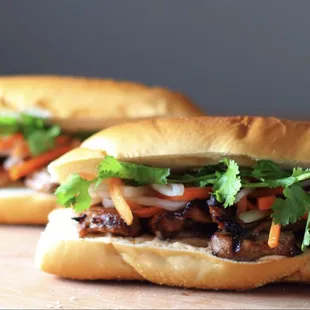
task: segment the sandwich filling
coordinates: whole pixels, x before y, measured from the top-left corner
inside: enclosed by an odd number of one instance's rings
[[[0,115],[0,187],[25,186],[34,190],[47,193],[53,193],[58,185],[52,182],[46,168],[48,164],[54,160],[80,144],[80,139],[72,135],[64,134],[58,125],[49,125],[44,119],[28,114],[22,114],[18,116]]]
[[[119,161],[111,156],[106,156],[98,167],[98,175],[91,179],[75,174],[70,176],[66,182],[56,189],[58,203],[75,209],[76,215],[72,220],[79,222],[80,237],[96,234],[111,234],[116,236],[131,237],[150,235],[169,240],[180,237],[198,237],[204,240],[209,240],[213,255],[223,258],[239,261],[254,261],[266,256],[274,255],[290,257],[302,253],[310,244],[310,197],[309,190],[310,170],[301,168],[285,169],[270,160],[259,160],[254,167],[239,167],[234,160],[223,158],[218,164],[189,170],[184,172],[174,172],[166,168],[152,167]]]

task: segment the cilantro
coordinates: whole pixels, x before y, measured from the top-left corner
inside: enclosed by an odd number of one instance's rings
[[[54,148],[55,146],[55,138],[60,135],[61,131],[60,127],[56,125],[48,129],[44,130],[39,130],[35,131],[28,136],[27,139],[28,145],[31,153],[35,156],[45,152],[46,151]]]
[[[310,195],[303,190],[301,186],[295,184],[283,190],[283,194],[286,199],[278,198],[272,207],[273,211],[272,217],[276,224],[280,224],[284,226],[289,224],[294,223],[302,217],[306,213],[310,211]]]
[[[287,172],[281,169],[278,165],[273,162],[269,160],[260,160],[262,161],[258,161],[254,167],[252,174],[253,177],[260,180],[271,179],[276,179],[288,177],[290,174]]]
[[[71,175],[65,183],[58,187],[55,193],[59,204],[68,207],[73,206],[77,212],[81,212],[89,208],[91,203],[91,198],[88,192],[89,187],[92,183],[96,183],[98,185],[105,179],[115,177],[123,179],[127,179],[141,184],[167,184],[167,177],[170,173],[169,169],[161,168],[157,168],[134,164],[121,162],[111,156],[106,156],[102,162],[98,165],[98,177],[91,181],[86,180],[75,174]]]
[[[241,180],[239,174],[239,168],[237,163],[233,160],[229,160],[226,158],[221,161],[227,166],[227,170],[223,173],[217,172],[216,174],[218,178],[217,179],[214,184],[213,190],[216,198],[219,202],[224,203],[224,207],[230,206],[234,204],[236,194],[238,193],[241,188]]]
[[[68,208],[69,207],[74,206],[74,209],[78,212],[82,212],[86,210],[90,207],[91,202],[91,198],[88,191],[90,185],[91,185],[92,181],[85,180],[76,174],[72,174],[67,181],[67,182],[58,187],[55,193],[57,198],[57,203],[64,206]]]
[[[10,135],[19,132],[23,135],[28,144],[30,152],[32,155],[36,156],[54,148],[55,144],[55,138],[61,134],[61,128],[57,125],[47,125],[44,119],[30,115],[21,113],[18,117],[0,116],[0,135]]]
[[[274,172],[268,174],[265,174],[265,177],[260,179],[262,181],[255,183],[257,182],[252,183],[248,182],[243,182],[242,187],[252,188],[267,187],[271,188],[282,187],[287,188],[294,184],[310,178],[310,170],[308,169],[303,170],[302,168],[298,167],[293,169],[291,176],[289,173],[283,171],[278,173],[278,175]],[[272,165],[276,166],[275,164]],[[253,174],[254,176],[254,171]]]
[[[204,187],[208,185],[214,184],[217,178],[216,172],[219,171],[225,171],[226,166],[221,163],[217,165],[212,165],[200,168],[195,171],[190,172],[182,175],[172,175],[172,174],[169,176],[168,183],[180,183],[184,184],[191,183],[195,186],[200,187]]]
[[[170,173],[170,170],[165,168],[157,168],[140,165],[131,163],[127,163],[119,161],[111,156],[106,156],[103,161],[99,164],[98,171],[98,178],[99,182],[105,179],[115,177],[117,178],[134,180],[140,184],[167,184],[167,177]]]
[[[16,118],[15,117],[7,116],[1,116],[0,119],[0,136],[5,136],[13,134],[18,132],[19,130],[19,126]]]
[[[310,213],[309,211],[308,216],[306,226],[304,237],[301,248],[303,252],[304,251],[305,251],[307,246],[308,248],[310,245]]]

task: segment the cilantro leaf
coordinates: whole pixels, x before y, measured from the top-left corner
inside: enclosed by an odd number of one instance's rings
[[[68,208],[69,207],[74,206],[75,211],[82,212],[86,210],[90,207],[91,203],[91,197],[88,191],[90,185],[91,185],[92,181],[85,180],[78,175],[73,173],[66,182],[58,187],[55,193],[57,198],[57,203],[64,206]]]
[[[278,198],[272,207],[273,211],[272,215],[271,215],[274,220],[276,224],[280,224],[284,226],[289,224],[294,223],[302,217],[306,213],[310,211],[310,195],[305,192],[302,187],[297,184],[293,184],[293,185],[285,189],[284,189],[283,193],[286,199]]]
[[[19,117],[5,116],[0,117],[0,135],[10,135],[19,132],[23,135],[29,147],[30,153],[35,156],[39,155],[45,152],[54,148],[55,144],[55,138],[61,134],[61,130],[60,126],[56,125],[47,125],[44,119],[34,116],[27,114],[21,113]]]
[[[269,179],[273,179],[271,180],[278,179],[287,177],[291,174],[283,170],[275,163],[269,160],[262,160],[257,162],[253,170],[252,175],[254,178],[264,181],[262,180]]]
[[[230,206],[234,204],[236,194],[238,193],[241,187],[241,180],[239,174],[239,168],[237,163],[233,160],[229,160],[226,158],[221,161],[227,166],[227,170],[224,173],[216,172],[217,178],[213,188],[214,194],[216,198],[219,202],[223,203],[224,207]]]
[[[305,251],[308,246],[309,248],[310,244],[310,212],[309,212],[307,220],[305,232],[301,248],[303,252],[304,251]]]
[[[19,119],[20,125],[20,129],[28,144],[31,154],[35,156],[39,155],[45,152],[54,148],[55,144],[55,138],[60,135],[61,131],[60,126],[56,125],[51,126],[47,126],[45,120],[41,118],[34,116],[26,114],[21,114]]]
[[[103,161],[99,164],[98,171],[98,183],[105,179],[114,177],[124,179],[129,179],[138,182],[138,184],[167,184],[167,178],[170,174],[170,170],[165,168],[158,168],[141,165],[131,163],[127,163],[119,161],[111,156],[106,156]]]
[[[61,131],[60,127],[57,125],[55,125],[50,128],[45,130],[40,129],[40,130],[33,131],[32,133],[28,135],[26,139],[31,153],[36,156],[54,148],[55,144],[55,138],[60,135]]]
[[[0,136],[5,136],[13,134],[18,132],[19,130],[19,125],[16,117],[8,116],[0,116]]]

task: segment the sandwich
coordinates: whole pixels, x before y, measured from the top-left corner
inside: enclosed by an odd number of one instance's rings
[[[46,224],[48,213],[57,206],[54,191],[57,185],[51,178],[46,168],[49,163],[70,150],[77,147],[85,138],[93,134],[100,129],[130,120],[134,121],[139,119],[177,115],[202,115],[201,111],[197,108],[183,95],[158,87],[149,87],[135,83],[73,77],[41,76],[9,76],[0,78],[0,223],[19,224]]]
[[[36,254],[36,266],[45,272],[62,277],[85,280],[103,279],[108,280],[143,280],[162,285],[205,289],[248,290],[273,282],[296,282],[310,283],[310,224],[309,220],[310,204],[310,148],[307,143],[310,137],[310,123],[267,117],[204,117],[156,119],[117,125],[101,131],[86,140],[77,148],[62,156],[48,166],[49,173],[60,185],[56,190],[57,202],[67,208],[55,210],[49,215],[49,222],[38,243]]]

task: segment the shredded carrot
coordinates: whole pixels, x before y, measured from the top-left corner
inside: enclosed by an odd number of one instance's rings
[[[282,195],[283,193],[283,189],[282,187],[278,187],[276,188],[259,188],[257,189],[253,192],[248,195],[249,198],[256,198],[260,197],[271,196]]]
[[[147,207],[143,208],[137,209],[133,211],[135,215],[136,215],[141,218],[148,218],[161,213],[165,212],[165,210],[161,208],[157,207]]]
[[[183,195],[177,196],[167,196],[160,194],[157,195],[158,197],[169,200],[174,201],[180,201],[185,200],[183,201],[188,201],[196,199],[206,199],[210,197],[210,193],[212,192],[212,187],[186,187],[188,188],[184,188],[184,192]]]
[[[67,146],[62,146],[42,154],[38,156],[23,162],[14,166],[9,169],[9,173],[11,180],[15,181],[25,176],[30,174],[36,170],[41,168],[49,164],[50,162],[59,157],[67,152],[72,149],[72,145],[65,145]]]
[[[113,178],[109,179],[109,189],[111,196],[112,202],[113,200],[114,205],[118,212],[124,220],[125,221],[127,225],[131,225],[133,221],[133,215],[129,206],[122,195],[121,189],[122,181],[121,179],[117,178]]]
[[[268,243],[269,247],[272,248],[276,248],[278,246],[279,242],[281,227],[281,225],[279,224],[275,224],[273,221],[272,223],[269,234]]]
[[[276,199],[276,197],[274,196],[267,196],[265,197],[261,197],[257,199],[258,202],[258,206],[259,210],[267,210],[271,209],[272,205],[275,203]]]
[[[247,198],[245,195],[244,197],[243,197],[238,201],[237,206],[237,214],[242,214],[240,213],[246,212],[248,203]]]
[[[13,147],[11,153],[10,153],[12,157],[19,158],[24,158],[28,156],[29,156],[30,153],[29,148],[27,142],[23,139],[21,140],[16,142]]]
[[[4,151],[9,150],[13,148],[16,142],[21,141],[23,141],[23,137],[22,134],[18,133],[19,134],[14,134],[10,136],[0,138],[0,151]]]

